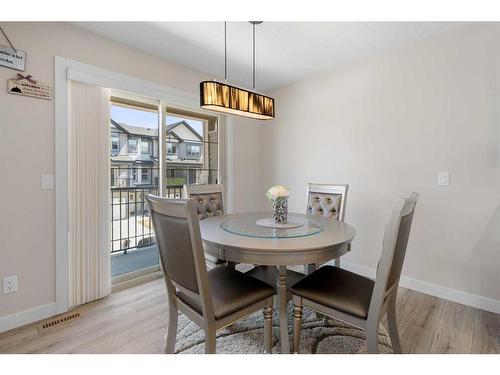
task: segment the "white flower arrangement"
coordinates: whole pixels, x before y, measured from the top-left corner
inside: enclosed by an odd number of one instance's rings
[[[275,200],[277,198],[287,198],[290,194],[290,190],[286,187],[281,185],[277,185],[272,187],[267,191],[267,198],[271,201]]]

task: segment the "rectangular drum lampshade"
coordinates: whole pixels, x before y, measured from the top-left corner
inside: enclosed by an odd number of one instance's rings
[[[224,83],[213,81],[204,81],[200,83],[200,106],[205,109],[246,117],[263,120],[275,118],[274,107],[274,99],[261,94],[232,86]]]

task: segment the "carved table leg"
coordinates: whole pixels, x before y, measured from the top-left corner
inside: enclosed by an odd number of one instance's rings
[[[287,266],[279,266],[278,269],[277,289],[278,291],[279,325],[280,331],[280,338],[281,354],[290,354],[290,347],[288,329],[287,302],[287,287],[286,283],[287,279]]]

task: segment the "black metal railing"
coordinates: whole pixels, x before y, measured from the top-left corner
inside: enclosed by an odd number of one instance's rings
[[[149,215],[148,207],[145,198],[147,194],[151,194],[158,195],[158,186],[141,186],[139,187],[115,187],[111,188],[111,253],[121,252],[122,251],[126,253],[129,249],[143,247],[151,245],[155,243],[153,228]],[[171,198],[181,198],[182,194],[183,186],[166,186],[165,196]]]
[[[111,238],[110,249],[111,253],[123,252],[127,254],[128,250],[154,245],[154,233],[152,224],[149,217],[148,207],[145,198],[147,194],[159,195],[159,169],[156,165],[146,164],[137,164],[132,167],[111,164]],[[166,164],[166,185],[164,195],[169,198],[182,198],[184,184],[210,184],[217,183],[217,170],[172,165]]]

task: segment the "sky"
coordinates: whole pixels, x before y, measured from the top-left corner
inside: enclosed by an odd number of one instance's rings
[[[138,110],[121,106],[111,105],[111,119],[119,123],[124,123],[128,125],[150,128],[158,128],[158,115],[154,112]],[[183,120],[187,122],[192,127],[201,135],[203,136],[203,122],[190,119],[186,119],[167,115],[166,121],[167,125]]]

